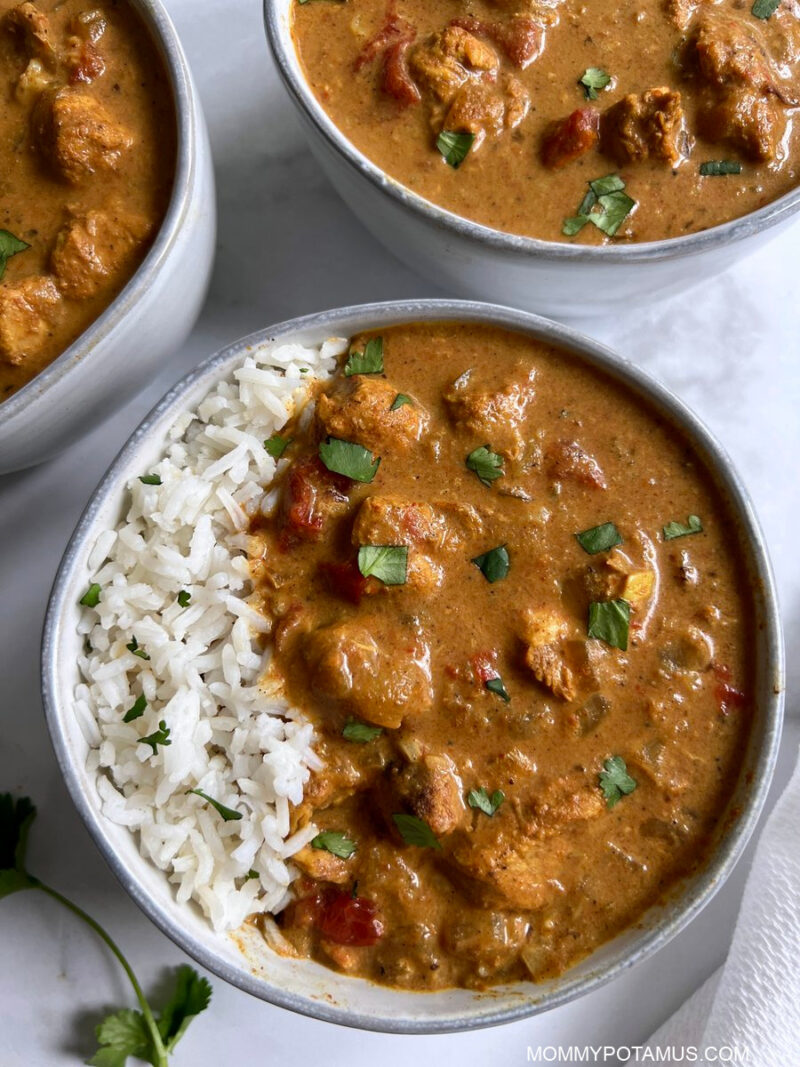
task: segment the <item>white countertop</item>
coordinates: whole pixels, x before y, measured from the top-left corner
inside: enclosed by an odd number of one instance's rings
[[[0,479],[0,584],[3,624],[0,645],[0,789],[30,794],[40,809],[32,837],[31,867],[102,921],[127,953],[147,990],[157,987],[162,971],[186,958],[138,910],[112,877],[74,812],[51,751],[39,699],[38,650],[46,597],[62,551],[91,490],[124,440],[165,389],[215,349],[249,331],[301,313],[364,301],[441,294],[396,262],[369,236],[332,191],[308,152],[266,50],[258,0],[168,0],[203,96],[216,161],[220,215],[218,255],[208,303],[190,340],[139,397],[63,455],[41,468]],[[770,546],[789,640],[789,718],[772,798],[787,779],[800,739],[797,698],[800,665],[791,652],[800,618],[800,554],[795,550],[800,513],[797,467],[800,450],[800,308],[797,291],[800,225],[710,284],[665,304],[582,326],[649,370],[693,406],[727,447],[751,492]],[[192,1025],[175,1058],[176,1067],[239,1064],[344,1067],[406,1067],[411,1058],[420,1067],[432,1067],[444,1057],[462,1067],[525,1064],[527,1046],[639,1044],[725,957],[747,867],[747,858],[693,925],[653,958],[587,998],[531,1020],[493,1030],[441,1037],[407,1037],[360,1033],[291,1015],[214,980],[212,1009]],[[77,1065],[93,1053],[92,1030],[105,1010],[134,1004],[118,967],[95,937],[50,900],[29,891],[0,903],[0,1064],[4,1067]]]

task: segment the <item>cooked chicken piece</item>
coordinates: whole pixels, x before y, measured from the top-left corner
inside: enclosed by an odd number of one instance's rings
[[[527,91],[516,78],[507,75],[499,85],[486,82],[469,82],[456,93],[444,118],[442,128],[451,131],[472,133],[475,137],[470,151],[477,151],[487,136],[496,137],[505,129],[514,128],[526,117],[530,102]]]
[[[350,880],[351,876],[347,861],[323,849],[314,848],[309,845],[303,848],[292,856],[291,861],[304,873],[317,880],[342,884]]]
[[[566,663],[564,643],[573,626],[565,617],[550,609],[528,611],[524,617],[520,636],[525,646],[524,660],[536,679],[556,696],[568,701],[574,700],[577,693],[577,683],[574,670]]]
[[[61,299],[59,292],[52,278],[45,276],[37,276],[23,279],[17,282],[0,284],[0,357],[13,365],[18,365],[37,353],[49,336]]]
[[[607,483],[603,472],[596,460],[575,441],[561,440],[546,447],[545,464],[548,473],[555,481],[571,480],[588,487],[606,489]]]
[[[656,583],[656,574],[650,567],[635,563],[628,554],[616,546],[604,560],[595,560],[588,567],[586,573],[586,588],[592,600],[610,600],[620,598],[628,600],[635,609],[642,610],[653,595]]]
[[[91,297],[116,281],[128,267],[150,229],[146,219],[118,212],[91,211],[75,217],[59,232],[51,257],[50,265],[62,293],[72,299]]]
[[[426,431],[429,419],[427,413],[418,403],[404,404],[392,410],[392,406],[398,395],[398,389],[382,378],[354,374],[345,380],[335,391],[320,396],[317,407],[317,419],[324,434],[360,444],[377,455],[382,455],[405,450],[414,442],[419,441]]]
[[[631,94],[624,97],[606,112],[601,121],[601,149],[621,166],[650,159],[660,160],[674,167],[687,154],[689,145],[680,93],[664,87],[649,90],[639,95]]]
[[[498,67],[498,56],[490,46],[466,30],[456,25],[450,25],[423,44],[416,47],[411,54],[409,62],[411,72],[419,83],[443,103],[449,103],[459,88],[476,72],[496,71]]]
[[[56,57],[51,34],[48,16],[37,8],[35,3],[26,0],[10,10],[2,21],[3,27],[11,33],[30,59],[36,58],[50,65]]]
[[[449,834],[464,821],[467,811],[463,798],[463,785],[452,760],[446,755],[426,755],[400,772],[397,779],[397,789],[414,815],[426,821],[437,836]]]
[[[472,16],[462,16],[454,20],[452,24],[460,27],[475,35],[486,37],[499,47],[513,64],[523,70],[543,52],[545,40],[543,23],[525,15],[516,15],[509,20],[485,20]]]
[[[87,177],[99,172],[117,170],[123,155],[134,145],[134,137],[124,126],[113,118],[96,98],[84,89],[66,87],[44,91],[36,104],[32,118],[33,137],[41,154],[56,173],[71,184],[79,184]]]
[[[473,435],[491,444],[492,449],[511,458],[519,458],[524,452],[526,436],[523,432],[529,407],[535,397],[534,381],[536,372],[533,368],[517,365],[509,371],[503,387],[497,388],[486,384],[469,371],[459,377],[443,394],[443,399],[452,420],[457,426],[465,428]]]
[[[389,728],[398,728],[407,715],[420,715],[431,707],[433,696],[426,652],[414,630],[394,622],[391,626],[380,618],[362,618],[360,622],[343,622],[318,629],[305,637],[304,652],[311,686],[318,695],[343,706],[347,712],[374,724]]]

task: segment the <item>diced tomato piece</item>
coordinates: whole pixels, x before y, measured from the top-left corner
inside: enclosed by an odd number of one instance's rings
[[[568,117],[556,124],[546,136],[542,145],[542,159],[546,167],[558,169],[575,160],[595,146],[599,138],[599,112],[591,106],[575,109]]]
[[[516,16],[505,24],[498,21],[480,19],[474,16],[463,16],[452,20],[451,25],[460,27],[475,35],[486,37],[503,50],[506,55],[515,66],[524,69],[541,54],[544,44],[544,29],[532,19],[524,16]]]
[[[370,899],[354,896],[341,890],[327,889],[321,895],[316,926],[325,937],[338,944],[359,947],[374,945],[384,933],[384,925],[378,916],[377,906]]]
[[[285,549],[294,539],[315,540],[320,536],[327,516],[333,507],[347,500],[347,493],[352,483],[349,479],[328,471],[317,456],[302,458],[291,467],[286,483],[284,503],[285,523],[281,544]]]
[[[373,61],[390,47],[403,40],[412,41],[416,35],[416,31],[413,26],[393,12],[390,5],[384,24],[378,31],[364,46],[355,61],[354,68],[357,72]]]
[[[404,39],[389,47],[385,53],[383,71],[383,89],[405,107],[421,102],[420,92],[412,78],[408,67],[407,58],[408,49],[413,40],[413,36]]]
[[[323,562],[319,564],[319,570],[325,579],[332,592],[353,604],[359,605],[367,587],[368,581],[359,571],[356,564],[352,561],[347,563],[333,562]]]
[[[731,675],[730,668],[723,664],[715,664],[713,668],[717,681],[714,692],[715,698],[718,704],[720,712],[723,716],[727,716],[732,710],[744,707],[747,702],[746,694],[730,684]]]
[[[103,59],[91,40],[81,43],[79,54],[75,57],[70,74],[70,83],[74,85],[80,83],[90,83],[105,72],[106,67]]]
[[[499,675],[496,667],[497,651],[490,651],[477,653],[471,657],[471,665],[476,678],[481,685],[485,685],[486,682],[500,676]]]

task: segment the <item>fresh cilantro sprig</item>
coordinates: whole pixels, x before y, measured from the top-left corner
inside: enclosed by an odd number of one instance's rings
[[[168,1067],[170,1056],[192,1020],[209,1006],[212,991],[209,982],[188,965],[177,968],[173,992],[159,1014],[155,1016],[129,963],[107,932],[85,911],[26,869],[27,839],[37,811],[28,797],[14,798],[10,793],[0,794],[0,899],[18,891],[37,889],[60,903],[92,929],[107,946],[121,965],[133,988],[140,1010],[125,1008],[111,1014],[100,1023],[95,1032],[100,1047],[88,1062],[93,1067],[124,1067],[129,1056],[135,1056],[157,1067]]]
[[[7,230],[0,229],[0,279],[3,278],[8,260],[15,255],[28,249],[30,245],[18,238]]]
[[[618,755],[614,755],[604,761],[603,768],[599,775],[599,784],[609,809],[613,808],[623,797],[631,794],[636,788],[638,783],[630,775],[627,770],[627,766],[624,759]]]

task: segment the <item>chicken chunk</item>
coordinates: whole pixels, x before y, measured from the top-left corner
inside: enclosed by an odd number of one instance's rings
[[[404,404],[392,410],[398,391],[393,385],[381,378],[355,375],[346,379],[337,390],[320,396],[317,406],[317,420],[324,434],[360,444],[376,454],[383,455],[405,450],[423,437],[429,421],[428,414],[418,403]]]
[[[449,834],[465,819],[466,809],[463,798],[463,786],[454,763],[448,756],[431,754],[410,765],[399,773],[397,783],[399,793],[414,814],[427,822],[437,836]]]
[[[524,661],[536,679],[556,696],[567,701],[574,700],[577,693],[577,682],[574,671],[566,662],[564,644],[572,629],[571,622],[552,609],[531,610],[524,615],[520,636],[525,646]]]
[[[546,449],[545,464],[548,474],[556,481],[570,480],[587,487],[605,489],[607,485],[604,473],[597,462],[578,442],[562,440],[552,444]]]
[[[62,293],[73,300],[93,296],[119,279],[134,258],[149,230],[148,220],[115,211],[111,213],[98,210],[74,217],[59,233],[51,256],[50,265]]]
[[[325,467],[317,456],[306,456],[294,463],[284,484],[282,498],[282,510],[283,524],[282,539],[284,546],[296,540],[313,541],[321,537],[330,521],[347,509],[350,480],[331,472]]]
[[[457,92],[444,118],[443,129],[452,131],[473,133],[474,139],[471,149],[474,153],[488,136],[496,137],[506,129],[515,128],[525,117],[531,104],[528,92],[516,78],[505,76],[498,85],[485,82],[469,82]]]
[[[0,358],[13,365],[20,365],[25,359],[35,355],[46,342],[52,328],[61,299],[60,294],[52,278],[45,276],[36,276],[23,279],[17,282],[0,284]]]
[[[98,100],[85,89],[65,87],[44,91],[36,104],[32,118],[33,135],[41,155],[58,175],[71,184],[79,184],[89,176],[99,172],[113,171],[117,169],[123,156],[134,144],[134,137],[123,125],[115,120]]]
[[[617,547],[612,550],[606,559],[599,562],[594,561],[586,570],[586,588],[592,600],[612,600],[620,597],[630,602],[635,609],[642,610],[654,594],[656,586],[656,573],[651,567],[644,564],[635,563],[628,554]]]
[[[612,158],[620,166],[653,158],[675,167],[688,152],[688,139],[680,93],[665,87],[658,87],[638,95],[629,93],[604,114],[601,125],[601,150]]]
[[[495,72],[498,67],[498,57],[493,48],[468,31],[457,25],[450,25],[425,43],[417,46],[411,54],[409,62],[412,74],[423,87],[442,103],[447,104],[472,75],[482,72]]]
[[[754,24],[738,17],[713,11],[704,14],[698,19],[694,45],[700,79],[705,88],[706,100],[698,115],[699,131],[709,140],[730,145],[748,158],[758,161],[774,159],[785,127],[786,117],[779,101],[790,102],[779,82],[775,65],[768,53],[761,32]]]
[[[544,28],[538,21],[525,15],[516,15],[509,20],[485,20],[472,16],[462,16],[454,20],[452,24],[460,27],[475,35],[486,37],[499,47],[516,67],[526,69],[543,51],[545,40]]]
[[[51,65],[56,57],[48,16],[37,7],[35,3],[26,0],[10,10],[2,21],[2,26],[10,32],[29,59],[37,59]]]
[[[470,434],[492,443],[492,448],[512,458],[519,458],[524,451],[525,437],[523,431],[529,407],[535,398],[535,369],[518,365],[509,372],[502,387],[488,384],[469,371],[459,377],[442,395],[452,421],[458,426],[465,428]]]
[[[325,881],[340,884],[348,882],[351,878],[350,869],[346,861],[322,849],[313,848],[309,845],[300,850],[292,856],[292,861],[302,872],[319,881]]]
[[[393,621],[365,618],[360,623],[344,622],[317,629],[304,638],[304,657],[308,667],[310,684],[317,694],[343,707],[347,712],[374,724],[389,728],[398,728],[406,716],[422,714],[430,708],[433,698],[427,648],[411,628]]]

